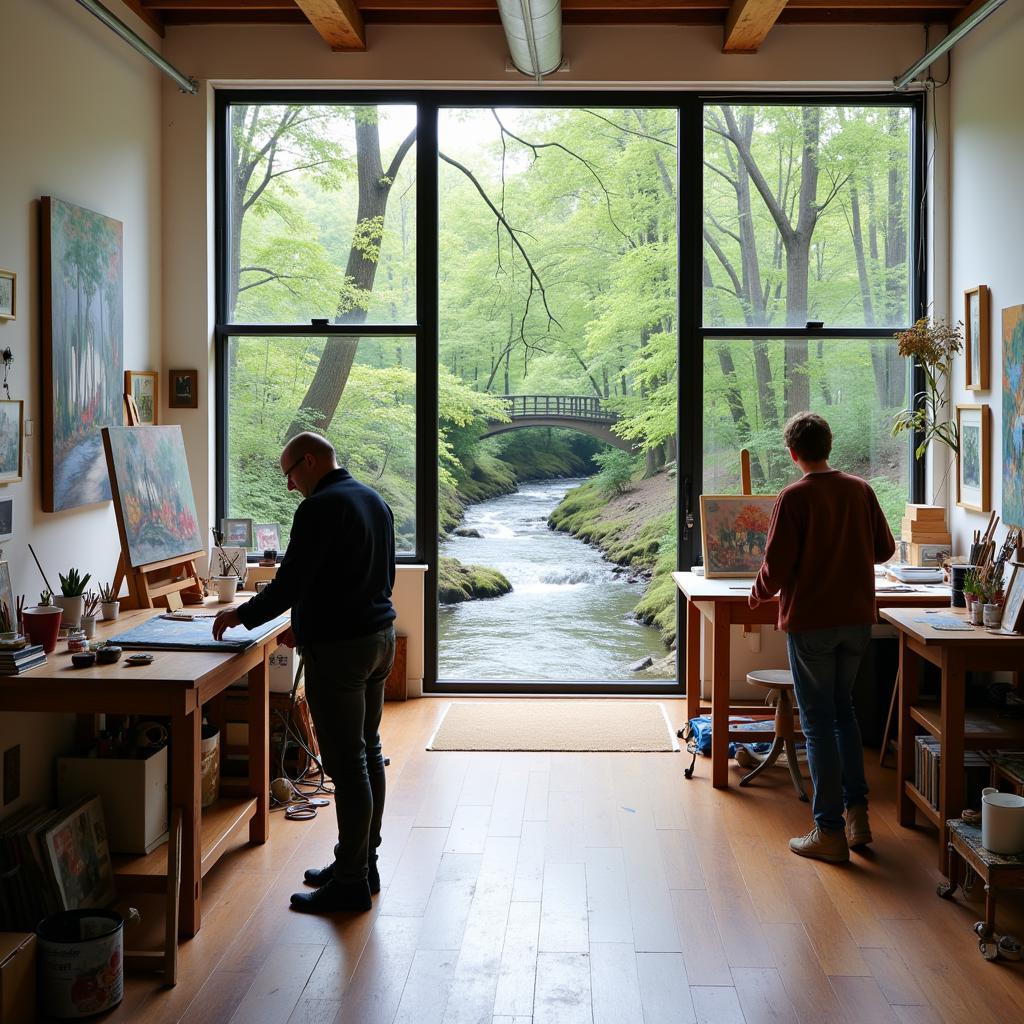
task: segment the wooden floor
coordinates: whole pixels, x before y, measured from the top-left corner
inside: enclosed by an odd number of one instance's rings
[[[274,816],[270,843],[229,852],[205,882],[203,929],[182,947],[178,986],[168,991],[142,974],[129,977],[124,1003],[107,1020],[332,1024],[462,1024],[568,1024],[626,1022],[929,1024],[939,1021],[1002,1024],[1024,1021],[1024,966],[985,963],[971,930],[979,909],[937,899],[935,832],[900,830],[893,818],[893,772],[877,769],[877,757],[868,756],[875,845],[848,866],[828,866],[792,856],[785,842],[809,827],[809,810],[797,801],[783,767],[754,788],[717,793],[708,783],[709,761],[698,758],[696,779],[684,781],[682,754],[474,754],[425,752],[424,747],[447,701],[427,699],[387,706],[384,725],[389,791],[380,866],[383,888],[370,914],[322,918],[290,912],[288,894],[301,888],[302,871],[331,855],[333,812],[304,823]],[[1024,936],[1024,901],[1015,900],[1002,916],[1000,927]],[[683,702],[666,700],[673,721],[683,720]]]

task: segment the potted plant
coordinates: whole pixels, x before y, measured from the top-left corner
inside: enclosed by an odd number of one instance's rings
[[[906,430],[918,431],[922,438],[915,451],[916,458],[922,458],[930,442],[937,441],[955,454],[959,452],[959,438],[956,420],[947,418],[944,411],[949,402],[948,385],[955,355],[963,349],[962,322],[951,325],[941,318],[922,317],[909,329],[895,334],[900,356],[914,359],[923,370],[925,381],[924,390],[916,393],[911,407],[896,414],[892,429],[893,437]],[[946,469],[936,489],[936,496],[942,492],[949,469],[948,459]]]
[[[63,608],[53,605],[51,592],[45,589],[40,596],[39,604],[33,607],[23,609],[22,616],[25,631],[32,643],[42,645],[46,653],[50,653],[54,650],[61,623]]]
[[[66,576],[58,572],[62,594],[54,598],[56,602],[63,610],[63,621],[64,625],[77,629],[80,625],[83,608],[85,587],[92,576],[87,573],[83,578],[77,569],[71,568]]]
[[[99,594],[102,616],[103,620],[113,620],[118,618],[120,602],[117,597],[117,593],[113,585],[99,584]]]
[[[83,596],[83,606],[81,618],[81,627],[87,639],[94,638],[99,609],[100,599],[99,595],[92,591],[87,591]]]
[[[968,617],[971,618],[973,614],[973,606],[978,600],[981,594],[981,583],[976,569],[970,568],[966,573],[964,577],[963,590],[966,606],[968,610]]]

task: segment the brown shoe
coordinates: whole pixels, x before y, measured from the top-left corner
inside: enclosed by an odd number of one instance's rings
[[[815,827],[805,836],[791,839],[789,845],[791,850],[800,856],[817,859],[833,863],[841,863],[849,861],[849,849],[844,831],[827,832]]]
[[[872,842],[872,835],[868,815],[868,808],[866,804],[860,804],[847,808],[845,831],[848,847],[855,848],[865,846]]]

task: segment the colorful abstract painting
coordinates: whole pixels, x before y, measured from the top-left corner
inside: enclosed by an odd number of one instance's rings
[[[205,541],[199,525],[186,457],[181,428],[174,426],[108,427],[102,431],[110,475],[113,482],[118,523],[130,566],[136,567],[167,559],[190,555],[202,550]]]
[[[102,426],[122,423],[123,315],[123,230],[121,222],[51,197],[42,197],[43,415],[43,509],[52,512],[111,499],[111,494],[99,433]]]
[[[1024,378],[1024,304],[1002,309],[1002,474],[1002,518],[1005,525],[1024,526]]]
[[[759,571],[763,558],[770,521],[777,495],[729,495],[717,496],[701,495],[701,526],[705,577],[753,577]]]

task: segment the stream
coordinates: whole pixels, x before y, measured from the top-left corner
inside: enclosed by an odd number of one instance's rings
[[[439,607],[439,679],[486,681],[513,680],[577,681],[602,680],[650,681],[650,677],[630,672],[630,665],[650,654],[656,661],[667,653],[657,631],[636,621],[630,613],[644,591],[644,581],[629,583],[629,571],[613,572],[616,566],[603,558],[599,550],[569,535],[548,529],[546,519],[568,490],[584,482],[581,478],[521,483],[519,491],[469,506],[460,527],[479,531],[480,538],[452,536],[441,545],[441,553],[467,563],[497,568],[512,582],[513,592],[502,597]]]

